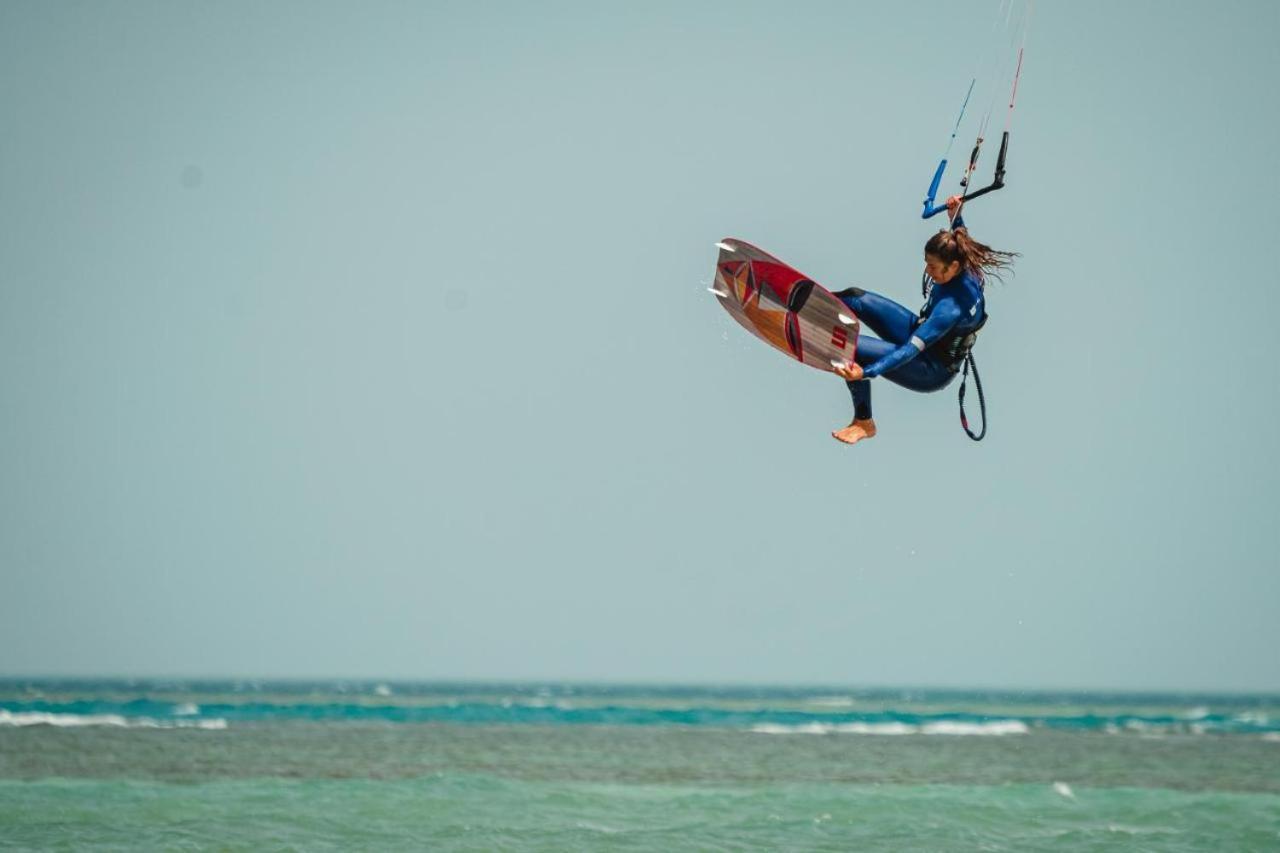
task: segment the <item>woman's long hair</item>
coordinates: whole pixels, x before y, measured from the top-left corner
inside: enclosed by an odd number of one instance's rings
[[[1002,280],[1001,272],[1011,267],[1013,259],[1019,256],[1016,252],[999,251],[970,237],[966,228],[962,227],[954,230],[941,230],[926,243],[925,253],[937,258],[946,264],[956,261],[960,262],[962,268],[969,270],[983,280],[989,274],[998,280]]]

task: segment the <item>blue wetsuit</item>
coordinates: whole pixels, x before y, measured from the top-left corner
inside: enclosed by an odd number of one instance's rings
[[[880,337],[859,336],[855,359],[863,368],[864,379],[848,383],[855,409],[855,418],[860,420],[872,417],[870,379],[880,376],[908,389],[923,392],[937,391],[949,384],[956,374],[956,365],[948,362],[947,354],[939,351],[939,345],[976,331],[986,320],[982,281],[975,272],[965,269],[945,285],[935,283],[919,315],[884,296],[854,288],[835,294],[858,315],[858,319]],[[952,228],[964,227],[958,217]]]

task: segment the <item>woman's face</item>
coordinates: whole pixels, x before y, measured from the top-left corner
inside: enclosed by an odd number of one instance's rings
[[[935,256],[925,253],[925,272],[935,283],[946,284],[960,272],[960,261],[953,261],[948,264]]]

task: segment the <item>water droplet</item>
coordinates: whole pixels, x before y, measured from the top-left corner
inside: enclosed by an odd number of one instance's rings
[[[444,305],[447,310],[454,311],[458,311],[465,310],[468,306],[469,300],[469,296],[466,290],[459,288],[451,288],[445,292],[443,299]]]

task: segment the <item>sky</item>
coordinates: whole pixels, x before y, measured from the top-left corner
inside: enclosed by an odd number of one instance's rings
[[[991,416],[987,440],[972,444],[957,425],[956,386],[925,396],[876,381],[877,438],[849,449],[828,436],[852,414],[844,382],[791,361],[745,333],[707,291],[721,237],[759,244],[832,290],[855,284],[917,307],[923,244],[939,225],[919,219],[920,204],[976,67],[993,93],[1011,55],[995,1],[905,3],[5,2],[0,14],[0,674],[367,678],[1280,691],[1280,483],[1276,228],[1280,4],[1042,1],[1035,6],[1013,120],[1006,188],[965,208],[974,237],[1020,254],[1014,275],[988,287],[989,323],[976,350]],[[952,154],[964,158],[988,99],[979,97]]]

